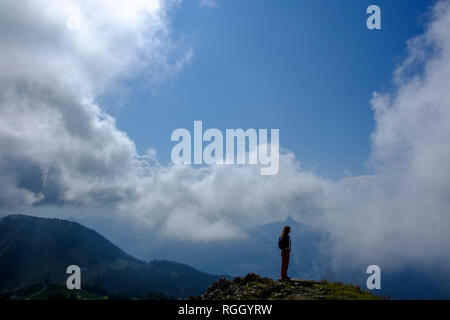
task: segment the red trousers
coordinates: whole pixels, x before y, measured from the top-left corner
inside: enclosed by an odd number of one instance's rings
[[[282,259],[281,270],[281,278],[283,279],[288,277],[287,274],[288,267],[289,265],[290,251],[288,250],[282,250],[281,255]]]

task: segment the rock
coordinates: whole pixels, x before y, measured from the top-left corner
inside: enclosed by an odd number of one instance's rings
[[[252,300],[281,299],[309,300],[364,299],[380,299],[380,298],[362,290],[357,286],[338,283],[330,283],[324,280],[319,282],[315,281],[299,279],[294,279],[291,281],[275,281],[269,278],[263,278],[254,273],[250,273],[243,277],[237,277],[232,280],[222,278],[212,284],[206,291],[204,295],[197,297],[190,297],[191,300],[237,300],[248,299]]]
[[[249,275],[248,273],[246,277],[245,275],[244,282],[246,283],[251,282],[262,279],[257,274],[253,273],[249,273]]]
[[[245,278],[241,277],[236,277],[233,281],[233,283],[238,284],[240,284],[243,280]]]
[[[217,286],[218,289],[223,291],[228,288],[231,284],[232,283],[231,281],[224,278],[220,278],[218,282],[216,282]]]

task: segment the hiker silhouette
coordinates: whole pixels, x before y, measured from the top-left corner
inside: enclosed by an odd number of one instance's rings
[[[288,266],[289,266],[289,262],[291,247],[291,240],[289,235],[291,230],[290,226],[285,226],[282,231],[278,244],[279,248],[281,251],[282,262],[281,267],[281,275],[280,279],[283,280],[290,280],[290,279],[287,274]]]

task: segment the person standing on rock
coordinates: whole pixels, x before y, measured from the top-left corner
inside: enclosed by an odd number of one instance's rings
[[[287,276],[288,265],[289,267],[289,262],[291,247],[291,240],[289,235],[290,233],[290,228],[289,226],[285,226],[282,232],[278,242],[279,248],[281,251],[282,262],[281,267],[281,275],[280,279],[283,280],[287,280],[291,279]]]

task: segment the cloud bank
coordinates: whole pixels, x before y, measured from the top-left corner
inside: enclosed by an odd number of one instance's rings
[[[3,26],[1,38],[2,53],[0,83],[0,177],[3,182],[0,192],[0,205],[3,210],[50,205],[91,208],[110,208],[112,212],[145,225],[163,234],[193,240],[226,239],[240,235],[240,225],[255,220],[268,221],[288,215],[300,204],[305,212],[313,212],[327,182],[310,174],[297,172],[298,163],[292,154],[286,152],[281,161],[285,167],[275,179],[265,179],[259,176],[259,168],[220,166],[198,169],[187,167],[161,167],[151,155],[138,155],[134,144],[125,133],[117,129],[114,119],[93,101],[118,79],[144,72],[152,79],[163,79],[182,67],[192,54],[191,50],[170,65],[169,60],[172,48],[167,10],[173,4],[163,1],[136,1],[130,6],[119,0],[114,2],[106,1],[40,1],[28,2],[24,9],[15,1],[3,1],[0,5]],[[79,15],[79,28],[69,28],[67,22],[75,4]]]
[[[370,161],[376,172],[374,176],[353,177],[334,182],[304,171],[293,154],[285,150],[280,157],[280,172],[274,176],[260,176],[258,167],[218,166],[195,168],[184,166],[160,166],[151,154],[139,155],[133,142],[115,126],[115,120],[93,101],[118,79],[145,72],[152,81],[161,81],[179,71],[193,55],[191,49],[174,61],[167,13],[173,3],[165,1],[138,1],[125,5],[120,1],[77,1],[81,18],[80,30],[67,29],[67,11],[75,1],[35,1],[19,6],[20,1],[4,0],[0,4],[0,133],[0,207],[5,210],[38,206],[101,208],[145,226],[162,235],[194,241],[220,240],[243,236],[242,227],[249,223],[273,221],[291,215],[329,234],[329,249],[337,262],[348,260],[392,265],[449,263],[450,197],[450,121],[450,1],[439,2],[425,33],[408,41],[408,56],[394,73],[396,87],[389,93],[375,93],[372,102],[376,124],[372,137],[373,152]]]
[[[394,72],[395,89],[388,93],[375,93],[371,102],[377,127],[372,135],[372,154],[370,162],[377,172],[376,176],[369,179],[354,178],[350,189],[344,190],[349,199],[347,210],[324,214],[322,222],[329,230],[338,253],[336,256],[351,258],[353,254],[366,261],[373,261],[393,265],[409,264],[415,266],[448,266],[450,259],[450,249],[447,245],[450,241],[450,139],[450,1],[441,1],[436,4],[432,12],[432,18],[424,33],[409,40],[407,57]]]
[[[131,175],[139,176],[143,157],[137,155],[135,145],[125,134],[116,128],[115,120],[93,101],[118,79],[145,72],[149,81],[159,81],[171,75],[183,66],[193,54],[190,50],[171,63],[173,47],[170,38],[170,31],[167,12],[173,4],[168,1],[135,1],[128,3],[119,0],[87,1],[7,1],[0,3],[0,56],[0,178],[3,182],[0,188],[0,206],[5,209],[40,204],[93,204],[107,200],[115,202],[130,196],[131,190],[114,187]],[[78,12],[78,29],[69,28],[68,23],[74,10]]]

